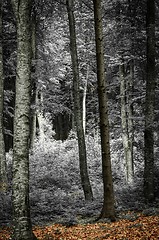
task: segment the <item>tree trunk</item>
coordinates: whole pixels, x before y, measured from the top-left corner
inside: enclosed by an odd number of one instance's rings
[[[4,90],[3,73],[3,61],[2,38],[2,0],[0,3],[0,191],[4,191],[4,193],[7,189],[7,178],[6,161],[5,151],[4,134],[3,117],[3,96]]]
[[[111,164],[110,150],[109,133],[108,109],[108,102],[106,90],[105,71],[104,60],[103,37],[102,23],[101,4],[101,0],[93,0],[94,5],[94,9],[95,31],[96,49],[97,69],[98,91],[99,106],[100,120],[101,142],[102,156],[102,169],[103,173],[104,195],[104,201],[103,208],[101,212],[100,218],[105,218],[107,217],[111,219],[111,220],[115,220],[114,196],[112,177]]]
[[[45,125],[45,119],[43,113],[43,95],[42,90],[39,90],[37,99],[38,104],[37,117],[38,125],[39,129],[38,138],[39,136],[39,141],[41,145],[41,146],[43,149],[44,151],[45,141],[45,129],[44,131]]]
[[[30,149],[33,149],[34,147],[34,143],[36,136],[36,131],[37,115],[37,109],[36,111],[37,105],[36,107],[37,103],[37,89],[35,79],[32,79],[33,83],[32,86],[33,84],[32,90],[33,94],[32,92],[32,102],[31,100],[33,107],[31,116],[30,125]]]
[[[87,65],[87,70],[85,82],[84,84],[83,97],[82,104],[83,102],[83,109],[82,107],[83,111],[83,115],[82,113],[83,119],[83,125],[84,135],[86,131],[86,103],[87,89],[88,78],[89,72],[89,65]]]
[[[147,14],[146,23],[147,45],[147,52],[146,85],[146,92],[145,113],[145,130],[144,134],[145,152],[144,181],[144,190],[145,200],[149,202],[153,201],[155,197],[154,194],[154,114],[155,92],[155,77],[156,79],[155,72],[155,0],[147,0]]]
[[[133,91],[134,71],[134,64],[132,59],[129,64],[130,68],[130,73],[128,82],[127,86],[128,92],[127,100],[128,104],[128,128],[129,144],[131,155],[129,163],[130,174],[128,175],[131,176],[128,180],[128,182],[132,183],[134,178],[134,169],[133,152],[133,147],[134,137],[133,120],[133,105],[132,101]]]
[[[122,136],[124,152],[125,161],[126,169],[126,180],[128,184],[131,184],[133,181],[133,134],[132,113],[132,108],[130,100],[130,88],[132,79],[132,70],[131,68],[131,73],[129,77],[129,82],[125,77],[126,74],[124,68],[124,64],[121,64],[119,67],[120,82],[120,86],[121,106],[121,116],[122,132]]]
[[[87,167],[86,150],[85,139],[84,132],[83,128],[82,115],[81,111],[82,107],[80,103],[80,99],[79,80],[79,70],[77,52],[76,38],[75,27],[75,22],[73,8],[74,7],[73,0],[68,0],[66,1],[67,5],[68,17],[69,21],[70,41],[70,47],[72,63],[73,75],[73,87],[74,107],[74,113],[76,125],[77,134],[78,140],[79,156],[80,172],[81,178],[81,182],[85,197],[85,200],[91,200],[93,199],[93,195],[89,179]]]
[[[22,0],[20,1],[12,0],[12,3],[16,19],[17,27],[17,57],[16,80],[16,96],[15,105],[14,128],[14,133],[13,156],[13,196],[12,196],[14,215],[13,240],[29,240],[36,239],[32,231],[32,228],[30,216],[29,195],[29,154],[30,120],[30,108],[31,98],[30,94],[31,86],[31,10],[32,0]]]
[[[36,14],[34,10],[33,13],[32,30],[32,64],[32,92],[31,103],[33,106],[31,114],[30,127],[30,147],[32,150],[34,146],[34,142],[36,135],[36,111],[37,99],[37,95],[36,72]]]

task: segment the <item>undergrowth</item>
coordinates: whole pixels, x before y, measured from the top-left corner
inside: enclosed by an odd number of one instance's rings
[[[60,223],[75,222],[80,219],[91,218],[96,218],[100,213],[102,207],[103,195],[102,173],[101,164],[101,157],[100,140],[87,135],[86,137],[88,168],[89,174],[94,196],[94,201],[90,203],[85,202],[80,180],[78,153],[77,139],[74,136],[65,141],[56,141],[51,138],[43,142],[42,146],[38,140],[35,141],[34,149],[30,155],[30,199],[32,220],[33,224],[42,224],[52,222]],[[143,184],[142,181],[143,168],[142,159],[136,160],[135,165],[135,179],[132,186],[127,186],[125,181],[123,156],[121,143],[121,139],[111,140],[111,151],[112,167],[114,186],[116,212],[127,210],[141,210],[145,208],[142,191]],[[12,151],[7,155],[9,182],[10,180],[10,186],[6,195],[0,197],[0,222],[6,224],[11,218],[12,213],[11,204],[11,181]]]

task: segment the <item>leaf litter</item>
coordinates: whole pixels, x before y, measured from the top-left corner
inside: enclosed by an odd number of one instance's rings
[[[38,240],[92,240],[90,239],[99,240],[105,240],[103,239],[112,240],[155,240],[159,239],[159,216],[146,216],[140,213],[135,213],[137,217],[135,219],[131,220],[123,218],[117,220],[116,222],[108,223],[101,222],[84,224],[79,224],[71,226],[67,226],[60,224],[54,224],[47,226],[37,226],[33,227],[34,234],[35,234]],[[10,240],[12,230],[8,227],[0,228],[0,240]]]

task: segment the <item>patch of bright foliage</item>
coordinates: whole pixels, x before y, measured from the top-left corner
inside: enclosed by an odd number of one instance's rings
[[[63,225],[59,224],[54,224],[49,226],[41,227],[35,226],[33,230],[38,240],[49,240],[47,239],[54,240],[52,239],[61,240],[92,240],[90,239],[99,240],[105,239],[110,240],[155,240],[159,239],[159,216],[147,216],[139,215],[138,219],[132,221],[124,219],[111,223],[100,223],[80,225],[80,224],[73,226],[67,227]],[[8,228],[0,228],[0,240],[8,240],[12,231]]]

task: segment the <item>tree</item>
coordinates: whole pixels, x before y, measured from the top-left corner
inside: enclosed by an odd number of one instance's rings
[[[12,148],[13,147],[12,142],[13,144],[13,117],[14,93],[13,95],[15,78],[13,64],[13,57],[15,52],[16,46],[16,37],[15,26],[15,22],[13,18],[13,13],[12,9],[11,2],[7,0],[0,1],[3,3],[2,11],[3,27],[2,35],[3,47],[3,74],[4,94],[3,115],[4,133],[5,149],[7,153],[11,147]]]
[[[120,1],[117,2],[117,6],[116,13],[117,14],[116,21],[117,26],[118,30],[117,32],[118,44],[119,50],[118,48],[119,60],[119,68],[120,90],[120,96],[121,102],[120,100],[121,110],[121,119],[122,139],[124,154],[125,164],[125,168],[126,182],[130,185],[133,181],[134,170],[133,161],[133,140],[134,136],[133,117],[133,103],[132,99],[133,93],[133,88],[134,68],[133,63],[134,65],[134,38],[133,40],[134,34],[134,21],[132,16],[134,16],[134,10],[132,4],[130,0],[128,0],[127,5],[123,12],[123,7]],[[125,25],[125,19],[127,19],[127,23]]]
[[[83,114],[82,112],[83,125],[84,135],[86,132],[86,103],[87,89],[88,80],[89,70],[89,65],[87,65],[87,69],[86,78],[84,83],[83,96],[82,102],[82,106]]]
[[[15,105],[14,128],[13,158],[13,199],[14,223],[13,240],[29,240],[36,239],[32,231],[31,219],[30,218],[29,195],[29,146],[30,124],[30,107],[31,99],[30,95],[31,85],[31,16],[32,0],[21,0],[23,1],[12,0],[12,4],[16,20],[17,30],[17,57],[16,80],[16,96]]]
[[[81,182],[85,197],[85,200],[92,200],[93,196],[91,187],[88,174],[87,166],[86,149],[84,132],[83,127],[82,115],[81,111],[80,94],[80,89],[79,68],[78,63],[77,48],[76,41],[75,22],[73,9],[74,7],[74,1],[72,0],[68,0],[66,1],[67,5],[68,17],[69,21],[70,41],[70,47],[72,63],[73,77],[73,91],[74,109],[74,113],[76,125],[77,134],[78,140],[79,156],[80,172],[81,178]]]
[[[3,104],[4,99],[3,97],[4,87],[3,64],[3,58],[2,41],[2,0],[0,3],[0,191],[6,191],[7,185],[7,178],[6,161],[5,151],[4,134],[3,117]]]
[[[37,45],[36,40],[36,33],[37,23],[35,7],[34,7],[32,13],[32,48],[32,80],[31,78],[32,82],[31,101],[32,109],[31,113],[30,130],[30,147],[32,150],[34,146],[34,142],[36,135],[36,120],[37,120],[36,116],[36,112],[37,96],[37,87],[36,70],[36,51],[37,53],[36,48]]]
[[[125,161],[126,169],[126,182],[130,185],[133,181],[133,172],[134,174],[133,165],[133,132],[132,113],[132,106],[131,102],[132,94],[131,88],[132,88],[132,78],[133,70],[132,72],[132,67],[130,64],[131,69],[130,70],[130,74],[129,78],[126,78],[126,66],[122,62],[119,66],[120,83],[120,87],[121,107],[121,119],[122,133],[122,137],[124,152]]]
[[[101,142],[102,160],[103,183],[104,185],[104,201],[102,211],[100,217],[103,218],[107,217],[113,220],[115,219],[114,196],[113,185],[111,167],[110,146],[109,137],[109,132],[108,109],[108,102],[107,98],[105,72],[104,58],[103,39],[102,21],[101,6],[101,0],[93,0],[94,8],[95,33],[96,49],[97,70],[98,92],[99,105],[100,121]]]
[[[154,114],[155,92],[155,76],[156,78],[155,69],[155,0],[147,0],[147,11],[146,24],[147,46],[147,55],[146,76],[146,91],[145,112],[145,123],[144,142],[145,146],[144,147],[145,153],[144,158],[145,156],[144,175],[144,192],[145,198],[148,202],[153,201],[155,196],[154,195]]]

